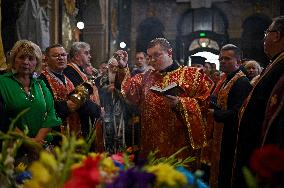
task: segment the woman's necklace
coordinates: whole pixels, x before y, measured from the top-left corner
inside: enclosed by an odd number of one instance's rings
[[[20,84],[21,91],[22,90],[25,94],[25,98],[30,101],[33,101],[34,97],[34,96],[31,91],[30,84],[31,81],[29,77],[29,79],[22,79],[16,78]]]

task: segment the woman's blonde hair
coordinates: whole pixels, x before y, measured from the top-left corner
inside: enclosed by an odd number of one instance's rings
[[[261,66],[260,65],[257,61],[253,60],[250,60],[246,62],[244,66],[246,69],[251,66],[255,66],[256,67],[258,71],[258,75],[261,74],[262,70]]]
[[[28,40],[20,40],[16,42],[10,52],[10,54],[8,58],[7,59],[8,65],[8,69],[11,71],[14,65],[16,56],[19,52],[23,52],[24,55],[28,55],[36,57],[36,59],[37,63],[35,68],[35,72],[40,72],[42,63],[42,53],[40,47],[34,43]]]

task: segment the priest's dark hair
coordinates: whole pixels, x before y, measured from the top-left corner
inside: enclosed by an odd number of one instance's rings
[[[284,16],[279,16],[273,19],[274,24],[272,30],[274,30],[280,32],[280,33],[283,38],[284,34]]]
[[[163,50],[166,51],[170,49],[172,49],[172,48],[170,44],[167,39],[163,38],[154,38],[156,39],[151,40],[147,48],[148,49],[153,47],[157,45],[160,45]]]
[[[48,55],[50,51],[52,48],[61,47],[63,48],[64,47],[60,44],[54,44],[52,45],[51,45],[45,49],[45,55]]]

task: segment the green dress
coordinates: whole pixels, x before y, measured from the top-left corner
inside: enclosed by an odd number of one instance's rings
[[[22,115],[16,123],[17,127],[23,131],[26,126],[28,129],[28,137],[35,137],[41,128],[50,128],[58,126],[62,123],[61,119],[56,115],[54,107],[54,102],[52,96],[50,92],[43,81],[35,78],[31,78],[30,89],[30,94],[27,94],[24,90],[22,85],[15,77],[12,73],[7,73],[0,76],[0,97],[2,97],[4,108],[9,119],[14,119],[19,113],[26,109],[30,109],[26,113]],[[1,126],[10,126],[8,125],[0,125]]]

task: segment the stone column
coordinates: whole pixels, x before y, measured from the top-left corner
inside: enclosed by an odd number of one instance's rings
[[[108,32],[108,10],[109,0],[105,1],[96,0],[92,1],[88,1],[87,7],[86,8],[83,13],[83,17],[85,24],[85,29],[82,30],[83,41],[89,43],[91,46],[91,48],[92,64],[96,67],[102,62],[107,60],[109,55]]]
[[[107,60],[108,50],[108,45],[106,42],[106,29],[104,24],[99,24],[87,25],[86,23],[86,26],[82,34],[83,34],[83,41],[84,41],[90,44],[91,48],[92,64],[97,67],[100,63],[106,60]]]
[[[50,44],[60,43],[59,42],[59,18],[59,0],[52,0],[51,2],[50,15],[49,13],[50,17]]]

